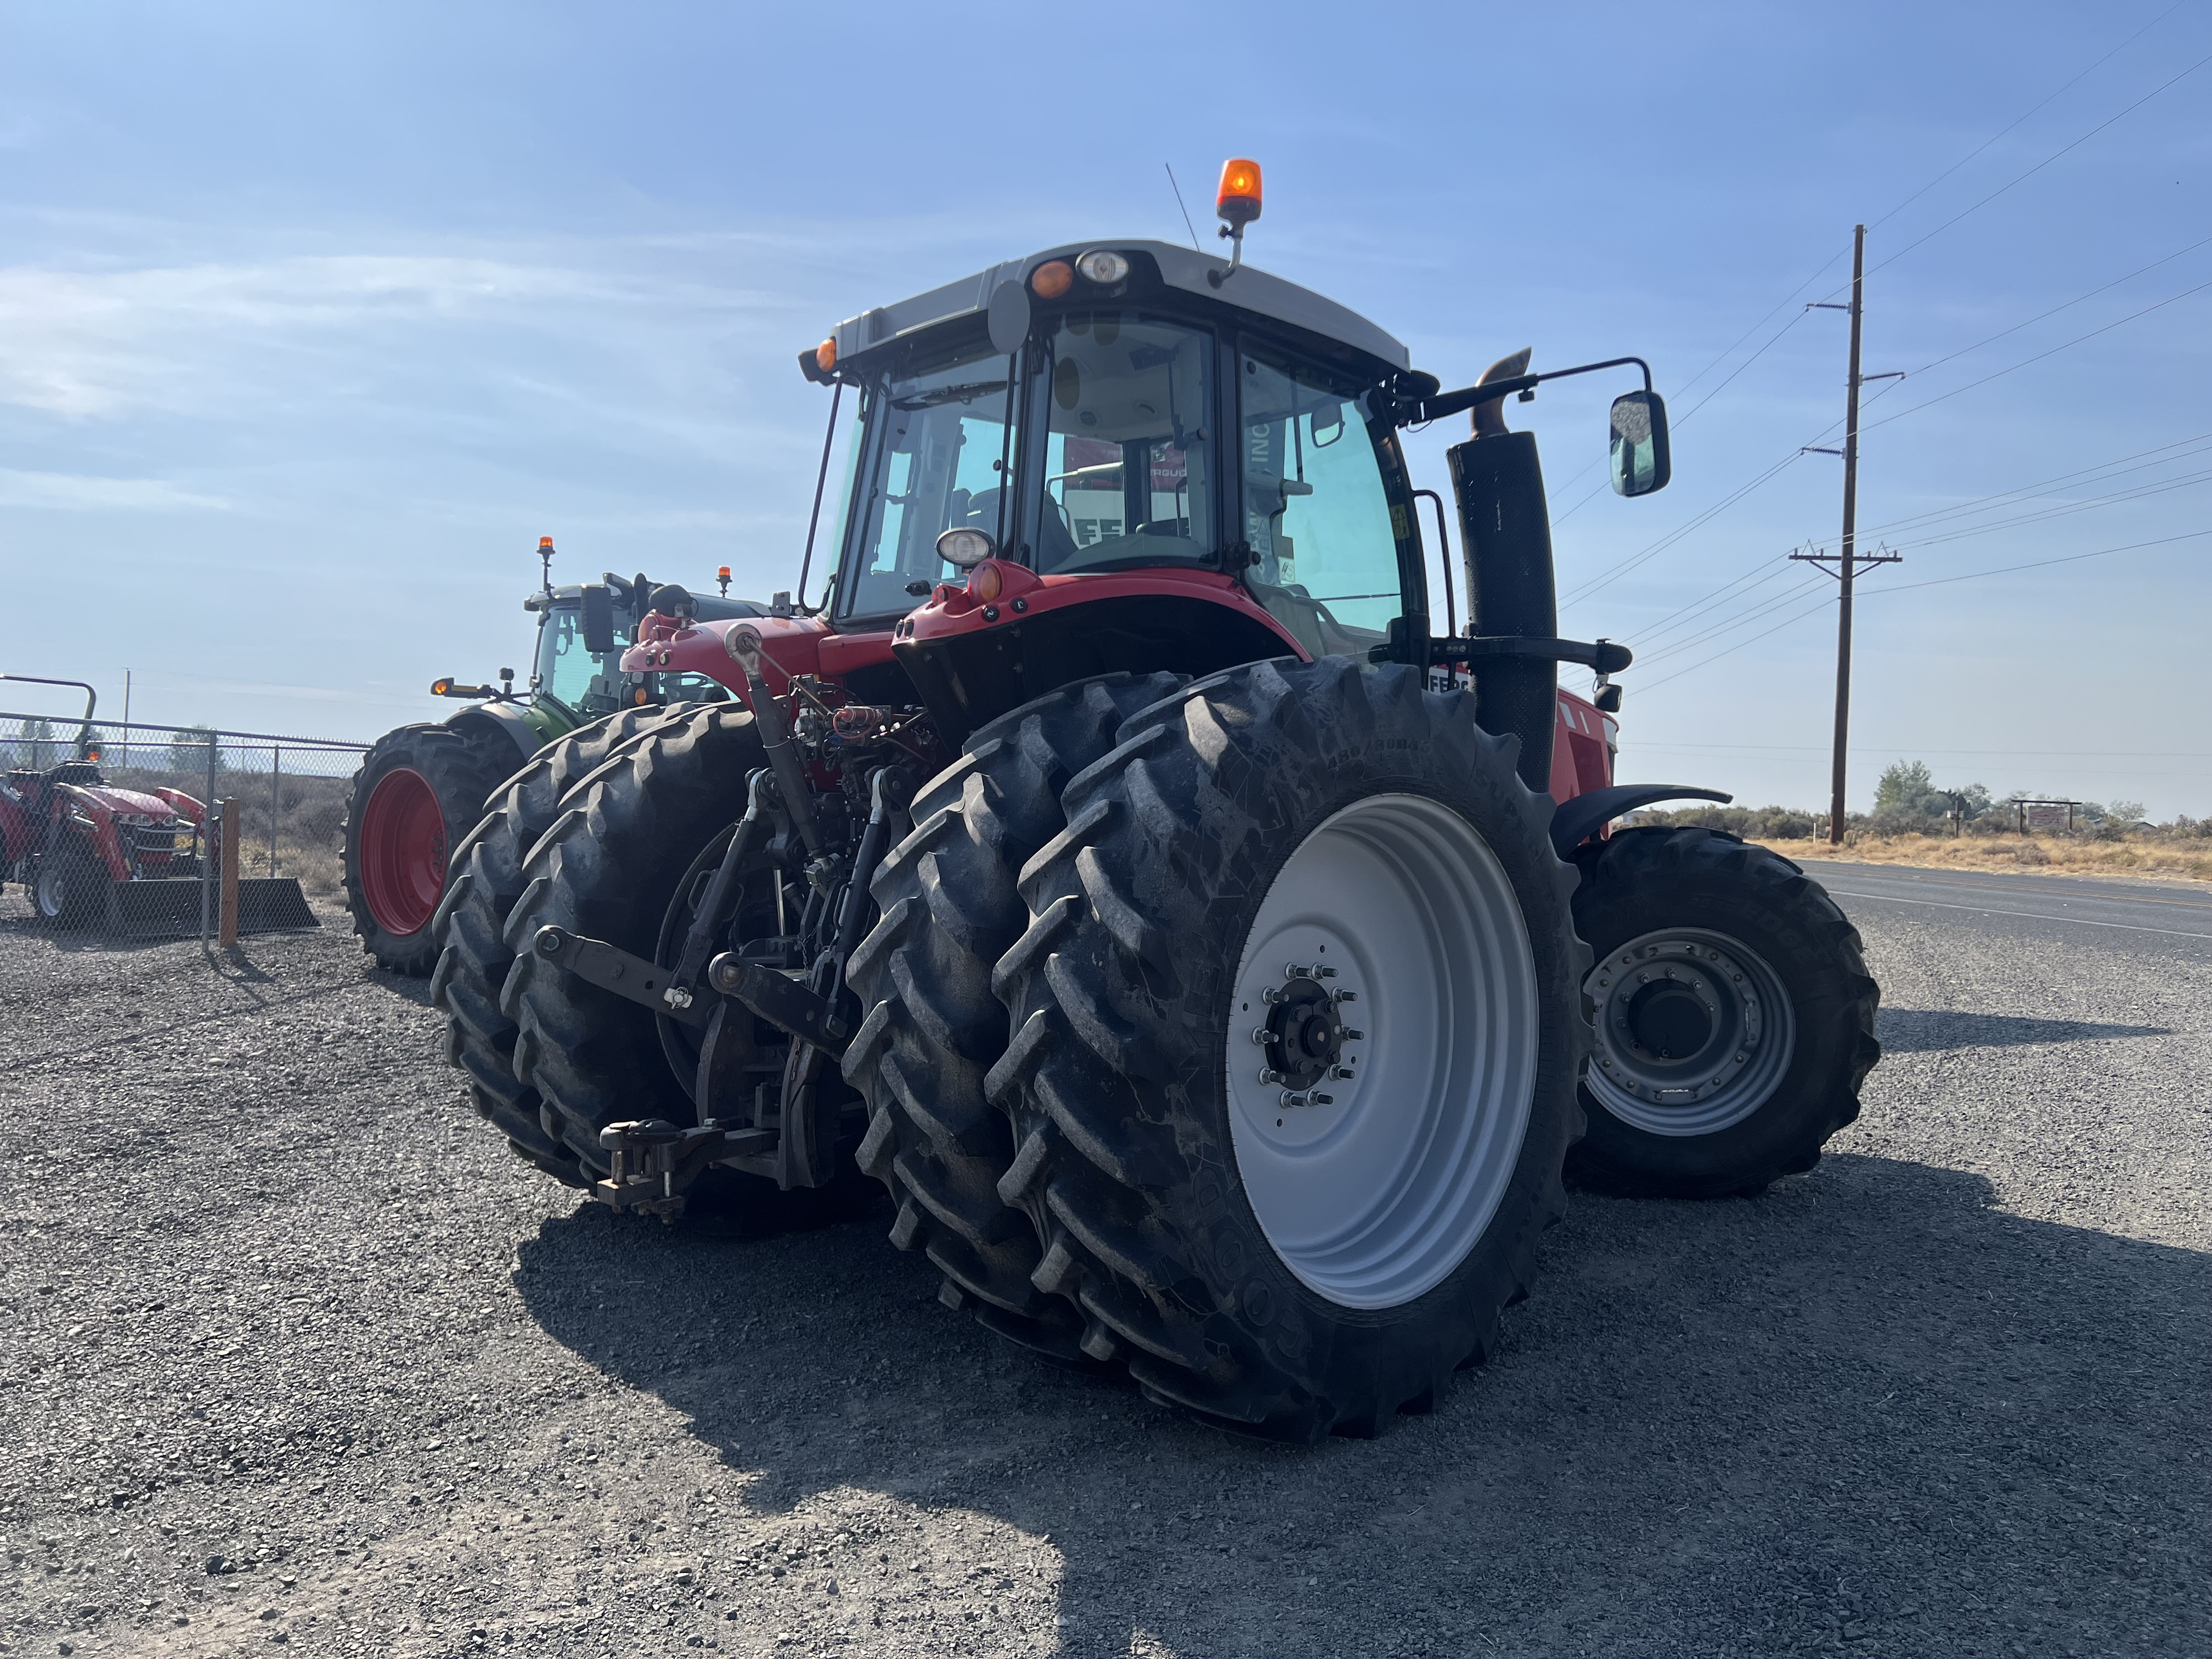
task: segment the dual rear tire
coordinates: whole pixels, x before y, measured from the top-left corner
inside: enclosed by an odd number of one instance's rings
[[[1059,798],[1064,827],[1019,864],[1000,854],[1028,921],[992,969],[999,1009],[975,1011],[962,1052],[999,1118],[971,1109],[940,1127],[999,1177],[958,1221],[932,1202],[930,1133],[912,1136],[914,1074],[889,1040],[852,1051],[856,1080],[882,1107],[876,1169],[933,1234],[991,1246],[997,1266],[982,1285],[947,1270],[989,1324],[1064,1355],[1122,1364],[1149,1395],[1220,1423],[1293,1441],[1376,1431],[1396,1412],[1429,1409],[1452,1371],[1490,1350],[1501,1309],[1526,1291],[1539,1231],[1561,1212],[1560,1159],[1579,1128],[1577,984],[1586,963],[1569,920],[1574,876],[1550,848],[1544,804],[1518,781],[1513,744],[1480,732],[1466,695],[1425,692],[1414,672],[1328,659],[1231,670],[1131,713],[1109,750],[1071,779]],[[943,877],[946,822],[925,821],[902,851],[917,873],[884,872],[884,918],[856,962],[855,988],[879,994],[869,1026],[904,1030],[923,975],[893,969],[945,949],[931,933],[963,927],[922,883],[924,848]],[[998,772],[983,732],[960,781],[966,823]],[[974,892],[988,836],[963,829],[963,892]],[[1006,922],[967,932],[979,949],[996,948]]]

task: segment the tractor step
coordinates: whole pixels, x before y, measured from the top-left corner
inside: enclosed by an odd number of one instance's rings
[[[676,984],[667,969],[608,943],[574,933],[550,924],[538,929],[532,943],[536,954],[586,981],[684,1024],[704,1029],[714,1012],[712,1004]]]

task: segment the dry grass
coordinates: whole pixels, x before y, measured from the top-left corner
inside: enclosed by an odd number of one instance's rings
[[[1823,840],[1765,839],[1761,843],[1800,863],[1839,859],[1850,861],[1996,872],[2031,872],[2101,877],[2175,878],[2212,882],[2212,840],[2140,836],[2117,841],[2074,839],[2061,836],[1971,836],[1961,838],[1915,835],[1880,836],[1851,830],[1840,848]]]

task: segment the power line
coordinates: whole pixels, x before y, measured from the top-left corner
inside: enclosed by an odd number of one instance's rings
[[[1869,228],[1876,228],[1962,167],[2134,42],[2181,7],[2186,0],[2177,0],[2177,3],[2166,9],[2003,128],[1982,143],[1957,162],[1873,222]]]
[[[1704,526],[1747,495],[1796,459],[1802,452],[1804,446],[1754,478],[1748,483],[1694,517],[1689,521],[1638,553],[1623,561],[1595,577],[1578,585],[1560,597],[1559,604],[1564,608],[1580,603]],[[1888,424],[1982,386],[2100,336],[2104,333],[2212,287],[2212,281],[2208,281],[2065,342],[1962,386],[1878,420],[1867,422],[1862,431]],[[1813,445],[1833,433],[1842,422],[1832,422],[1810,440]],[[2002,337],[2002,333],[1950,355],[1953,358]],[[2067,304],[2075,303],[2117,283],[2107,283]],[[2180,255],[2177,253],[2142,269],[2145,271]],[[2179,252],[2185,253],[2203,244],[2200,242]],[[1936,360],[1937,363],[1951,360],[1948,357]],[[1885,389],[1886,393],[1901,380]],[[2122,277],[2118,282],[2128,281],[2130,277]],[[2063,305],[2052,311],[2065,309]],[[2130,274],[2140,275],[2142,270]],[[2045,316],[2054,313],[2047,311]]]
[[[2189,454],[2170,456],[2166,452],[2198,445],[2200,449],[2212,446],[2212,433],[2208,433],[2031,483],[1869,527],[1874,532],[1885,533],[1916,527],[1929,521],[1986,509],[2019,499],[2033,499],[2034,495],[2103,472],[2117,477],[2124,471],[2137,471],[2189,458]],[[2141,467],[2128,467],[2129,462],[2142,462]],[[2145,460],[2154,455],[2164,459]]]
[[[2212,535],[2212,528],[2069,556],[1905,584],[1877,586],[1873,592],[1886,595],[1931,586],[1944,585],[2084,561],[2123,552],[2165,545]]]
[[[1904,584],[1877,586],[1867,591],[1871,595],[1886,595],[1932,586],[1945,585],[2065,564],[2212,536],[2212,527],[2203,530],[2055,558]],[[1824,594],[1818,602],[1748,640],[1741,641],[1688,667],[1639,687],[1639,693],[1647,693],[1769,636],[1820,609],[1830,597]]]
[[[1868,429],[1893,422],[2031,365],[2212,287],[2210,279],[2081,336],[1997,371],[1869,424]]]
[[[2039,172],[2212,61],[2212,54],[2207,54],[2094,127],[1891,255],[1873,268],[1876,272],[1946,231]]]
[[[2177,0],[2177,3],[2168,7],[2090,64],[1999,131],[1872,222],[1871,228],[1878,228],[1949,177],[2136,40],[2182,7],[2183,0]],[[1685,394],[1770,320],[1806,290],[1843,256],[1844,250],[1839,249],[1828,258],[1788,295],[1734,340],[1695,374],[1676,389],[1676,397]],[[1678,428],[1687,423],[1687,420],[1707,404],[1801,320],[1804,313],[1801,311],[1733,371],[1727,379],[1674,423]],[[2061,150],[1986,198],[1884,261],[1885,264],[1940,233],[2019,183],[2066,152]],[[2065,148],[2075,148],[2161,91],[2172,83],[2169,82]],[[1560,522],[1584,506],[1600,492],[1595,489],[1584,494],[1553,522]],[[1564,493],[1590,470],[1586,466],[1551,495],[1553,500]],[[2200,64],[2183,72],[2185,76]]]

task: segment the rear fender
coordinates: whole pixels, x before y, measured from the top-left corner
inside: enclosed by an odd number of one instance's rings
[[[568,729],[566,722],[556,720],[550,711],[518,702],[492,702],[473,706],[450,717],[444,724],[458,732],[495,730],[514,743],[518,754],[517,769]]]
[[[1232,576],[1213,571],[1160,568],[1042,576],[1009,562],[988,561],[963,586],[944,583],[896,629],[892,650],[927,702],[947,741],[958,744],[972,730],[1007,710],[1079,679],[1115,672],[1172,672],[1196,677],[1246,663],[1277,658],[1310,659],[1311,653]],[[999,596],[988,603],[971,589],[988,571],[997,576]]]

